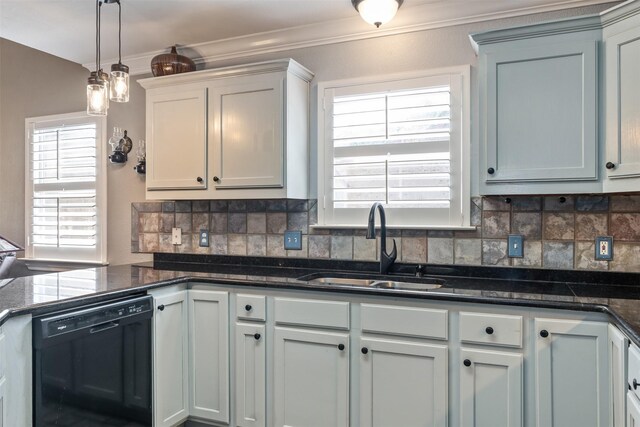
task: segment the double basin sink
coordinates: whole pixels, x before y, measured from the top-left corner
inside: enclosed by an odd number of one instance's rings
[[[372,276],[346,273],[342,274],[330,273],[325,274],[321,273],[307,275],[297,279],[313,284],[332,285],[358,287],[365,287],[377,289],[390,289],[412,291],[430,291],[442,287],[445,280],[434,278],[423,278],[377,276]]]

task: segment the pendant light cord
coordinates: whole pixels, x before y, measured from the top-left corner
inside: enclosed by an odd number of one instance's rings
[[[102,1],[98,0],[96,2],[96,68],[97,78],[101,80],[99,73],[101,62],[101,54],[100,50],[101,44],[101,11]]]
[[[121,42],[122,24],[121,5],[121,4],[120,0],[117,1],[118,4],[119,14],[119,30],[118,34],[119,52],[119,64],[122,64],[121,59],[122,55],[121,54]]]

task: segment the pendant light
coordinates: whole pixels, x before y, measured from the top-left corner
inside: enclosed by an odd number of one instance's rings
[[[379,28],[382,25],[390,21],[396,14],[399,8],[402,4],[404,0],[351,0],[354,7],[360,14],[364,21]]]
[[[86,94],[87,96],[87,114],[94,116],[103,116],[107,114],[109,103],[109,84],[108,75],[101,70],[100,65],[100,15],[102,3],[100,0],[96,0],[96,66],[95,71],[91,72],[88,81]]]
[[[107,3],[112,3],[114,2],[118,4],[118,37],[119,59],[119,63],[111,65],[110,97],[111,101],[120,102],[125,103],[129,101],[129,67],[123,64],[121,60],[122,56],[121,51],[122,17],[120,0],[106,0]]]

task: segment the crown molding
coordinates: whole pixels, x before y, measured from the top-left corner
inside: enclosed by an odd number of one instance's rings
[[[610,0],[563,0],[550,5],[520,8],[499,12],[486,11],[486,2],[469,2],[465,7],[465,16],[459,16],[459,11],[446,2],[416,6],[402,9],[406,13],[398,13],[393,22],[379,29],[364,23],[357,14],[350,18],[253,34],[249,35],[183,46],[198,53],[198,57],[192,57],[199,69],[212,67],[218,62],[231,59],[248,58],[255,56],[296,49],[375,38],[484,21],[605,3]],[[122,62],[129,66],[131,75],[149,74],[151,58],[166,51],[162,50],[124,57]],[[91,70],[95,67],[95,63],[85,63],[84,67]],[[116,63],[117,59],[104,60],[105,64]]]

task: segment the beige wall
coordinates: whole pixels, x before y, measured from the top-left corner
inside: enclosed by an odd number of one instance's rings
[[[81,66],[0,38],[0,234],[24,244],[24,118],[29,117],[78,111],[85,109],[84,88],[88,71]],[[318,82],[362,76],[393,73],[465,64],[476,65],[476,58],[468,39],[468,33],[491,29],[597,12],[605,8],[603,5],[473,24],[303,49],[225,61],[213,65],[221,66],[288,57],[293,58],[315,72],[314,90]],[[144,200],[144,181],[134,173],[135,155],[125,166],[108,164],[108,259],[111,264],[120,264],[148,259],[148,255],[130,254],[131,227],[131,202]],[[112,104],[108,118],[109,134],[114,125],[125,128],[136,145],[139,138],[144,138],[144,91],[134,80],[132,84],[131,102],[127,104]],[[315,169],[312,168],[312,181],[315,182]],[[476,121],[477,106],[471,120]]]
[[[24,128],[25,118],[81,111],[86,108],[85,91],[88,70],[79,65],[7,40],[0,39],[0,234],[20,244],[25,243],[25,141]],[[130,251],[131,215],[131,202],[144,200],[144,182],[133,170],[135,157],[124,166],[108,164],[108,261],[114,265],[150,259],[148,255],[132,255]],[[112,104],[108,118],[109,134],[114,125],[127,129],[135,145],[144,134],[144,92],[139,85],[133,84],[132,98],[138,102],[130,104]]]

